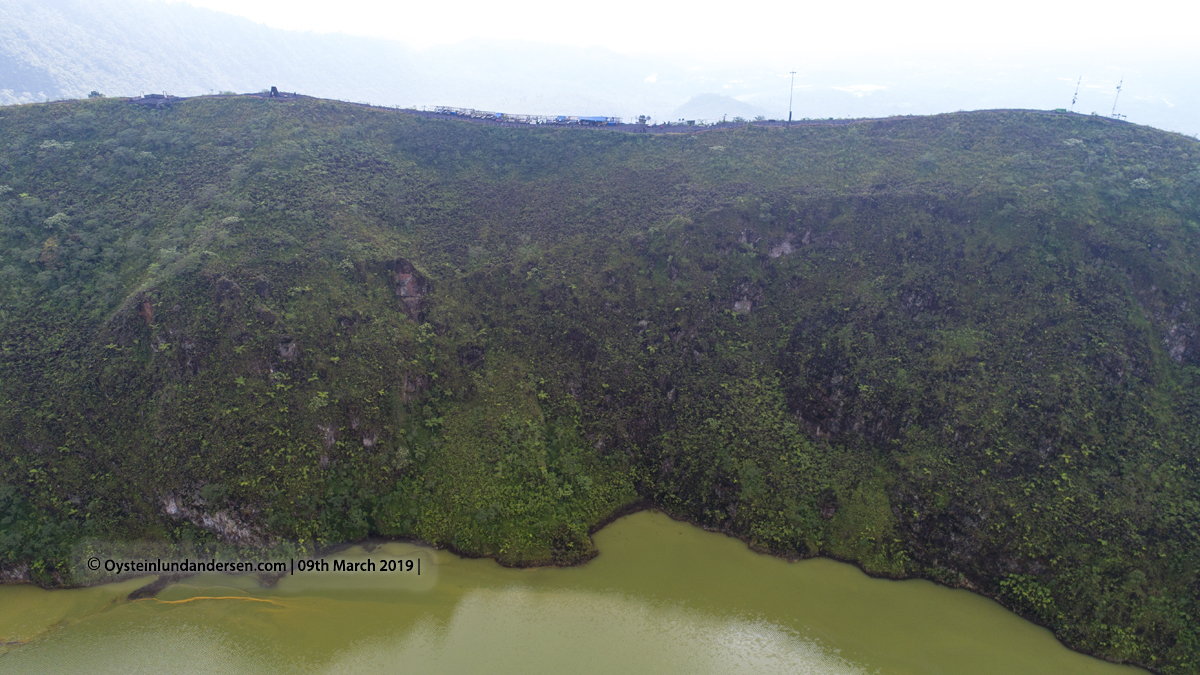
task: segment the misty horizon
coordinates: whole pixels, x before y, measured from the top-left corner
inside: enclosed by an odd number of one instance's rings
[[[1057,50],[979,53],[936,45],[913,46],[887,59],[871,52],[858,56],[733,54],[713,47],[705,57],[692,54],[622,53],[608,47],[472,37],[455,44],[414,47],[394,39],[276,28],[242,17],[185,3],[138,0],[54,0],[47,4],[19,0],[0,12],[0,103],[10,104],[87,96],[90,91],[129,96],[156,91],[187,97],[220,91],[257,92],[272,86],[308,95],[392,107],[450,106],[517,114],[559,115],[650,116],[653,120],[788,119],[790,97],[793,119],[865,118],[1003,108],[1070,109],[1081,114],[1122,115],[1127,121],[1191,135],[1200,134],[1200,86],[1185,57],[1170,58],[1171,44],[1153,53],[1105,55]],[[139,33],[157,36],[152,42],[129,39]]]

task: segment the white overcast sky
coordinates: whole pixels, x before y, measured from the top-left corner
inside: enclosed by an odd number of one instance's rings
[[[405,2],[361,0],[171,0],[231,13],[277,28],[391,38],[421,49],[475,38],[523,40],[581,46],[599,45],[623,53],[667,53],[717,59],[827,55],[831,57],[956,51],[974,54],[1083,52],[1116,56],[1200,55],[1196,30],[1200,23],[1200,4],[1194,0],[1146,0],[1137,3],[1102,0],[1063,2],[1052,0],[1012,0],[1002,3],[878,0],[846,2],[715,3],[648,0],[597,3],[475,0]]]

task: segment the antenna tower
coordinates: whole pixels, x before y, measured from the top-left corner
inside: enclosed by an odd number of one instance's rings
[[[1122,77],[1116,89],[1116,95],[1114,99],[1114,103],[1112,111],[1111,116],[1119,119],[1115,111],[1116,106],[1119,99],[1119,94],[1121,93],[1123,82],[1123,77]]]
[[[791,78],[791,82],[789,96],[789,108],[788,127],[789,129],[792,119],[792,107],[794,92],[794,76],[797,71],[790,71]]]
[[[1076,104],[1080,86],[1081,85],[1082,75],[1077,82],[1077,86],[1072,100],[1071,107],[1072,113]]]

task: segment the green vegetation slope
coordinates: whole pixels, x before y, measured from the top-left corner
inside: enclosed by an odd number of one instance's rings
[[[783,556],[833,555],[879,575],[925,577],[989,594],[1083,650],[1173,673],[1194,672],[1200,659],[1198,448],[1200,444],[1200,145],[1188,138],[1097,118],[1024,112],[993,112],[668,136],[561,129],[510,129],[435,120],[333,102],[248,98],[187,100],[166,111],[103,100],[0,109],[0,570],[48,585],[86,582],[70,551],[85,539],[158,540],[203,547],[310,547],[373,536],[413,537],[513,564],[578,561],[594,554],[588,531],[640,500]]]

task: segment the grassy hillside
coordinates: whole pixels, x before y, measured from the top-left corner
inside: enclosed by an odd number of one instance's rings
[[[588,531],[639,499],[782,556],[834,555],[882,576],[919,576],[980,591],[1052,629],[1070,646],[1170,673],[1194,672],[1200,659],[1200,501],[1196,500],[1200,421],[1200,144],[1187,138],[1098,118],[1021,112],[973,113],[779,129],[755,128],[664,137],[566,129],[509,129],[435,120],[321,100],[193,99],[159,111],[109,99],[0,109],[0,567],[48,586],[86,581],[70,552],[85,539],[156,540],[194,546],[311,547],[375,535],[416,538],[512,564],[578,561],[594,554]]]

